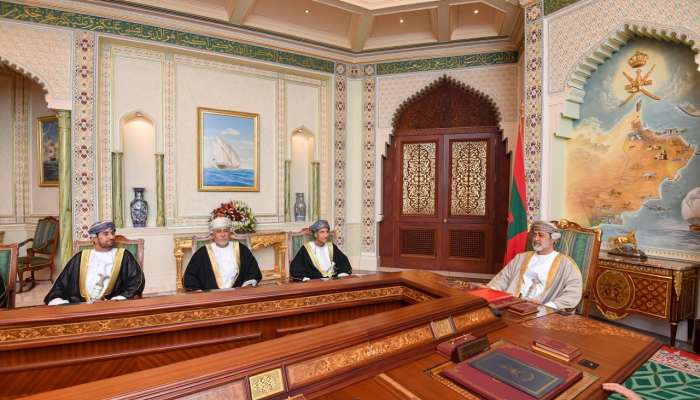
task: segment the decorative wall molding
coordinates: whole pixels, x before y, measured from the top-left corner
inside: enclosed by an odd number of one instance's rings
[[[25,216],[29,208],[29,192],[31,180],[29,164],[30,147],[29,142],[31,134],[29,131],[29,109],[30,89],[28,79],[19,73],[15,74],[14,85],[14,128],[13,133],[14,143],[14,147],[13,151],[14,155],[14,187],[15,191],[14,206],[15,214],[14,218],[16,223],[24,223]]]
[[[525,133],[524,142],[526,185],[527,215],[529,222],[539,219],[541,210],[542,164],[542,151],[543,73],[543,27],[542,0],[538,0],[527,7],[525,13],[525,94],[524,98],[525,106]]]
[[[577,2],[581,0],[544,0],[544,12],[545,16],[555,12]]]
[[[346,64],[336,63],[334,82],[334,102],[335,106],[334,149],[334,227],[335,233],[334,242],[342,248],[344,239],[345,211],[345,170],[346,166],[345,161],[345,151],[347,111],[347,80],[348,68]]]
[[[635,35],[650,37],[689,44],[694,41],[693,50],[698,51],[700,44],[700,2],[693,0],[640,0],[636,1],[620,0],[600,0],[566,10],[547,19],[548,27],[548,65],[549,71],[548,89],[550,93],[559,92],[566,89],[568,77],[590,74],[600,64]],[[700,66],[700,53],[696,57],[696,61]]]
[[[97,210],[96,141],[95,127],[96,107],[96,67],[97,63],[95,47],[97,39],[94,33],[86,31],[75,32],[74,53],[75,66],[74,75],[74,89],[72,113],[72,188],[73,214],[73,239],[88,239],[88,227],[97,220]],[[3,15],[5,10],[2,3]]]
[[[495,52],[470,54],[458,56],[445,57],[381,63],[376,64],[376,69],[377,75],[383,75],[398,74],[414,72],[424,72],[428,71],[456,69],[481,66],[517,63],[518,59],[518,51],[501,51]]]
[[[0,62],[8,64],[14,69],[35,81],[45,90],[48,107],[54,109],[72,109],[71,97],[72,41],[72,33],[66,30],[11,22],[6,20],[0,20]],[[5,16],[5,8],[0,8],[0,16]]]
[[[66,11],[31,6],[1,1],[0,6],[0,17],[22,21],[31,22],[90,31],[179,46],[257,60],[330,73],[334,71],[334,62],[309,56],[213,37],[131,22]]]
[[[375,239],[376,225],[375,197],[376,179],[375,129],[376,119],[376,82],[375,71],[376,67],[372,64],[368,64],[361,67],[364,74],[362,85],[362,128],[363,132],[362,141],[362,195],[361,210],[362,232],[362,253],[376,253]]]
[[[378,76],[377,81],[377,128],[382,129],[391,129],[394,113],[405,100],[415,93],[440,77],[445,75],[479,91],[489,96],[496,104],[501,114],[501,125],[505,122],[515,122],[517,118],[517,100],[513,93],[516,89],[517,73],[517,64],[510,64],[449,71],[440,71],[392,76]],[[381,145],[378,150],[383,151]]]
[[[121,137],[120,126],[120,116],[116,116],[116,121],[113,117],[112,103],[113,65],[114,58],[120,56],[143,59],[160,62],[163,71],[165,60],[165,53],[138,47],[113,45],[105,42],[101,49],[102,66],[100,76],[102,86],[99,101],[99,112],[100,116],[97,139],[97,144],[100,149],[100,155],[97,161],[99,166],[101,182],[112,182],[112,152],[117,151],[122,152],[121,145],[115,149],[114,140]],[[112,185],[101,185],[100,192],[100,219],[112,219]],[[159,128],[163,121],[153,121]],[[164,136],[162,127],[155,132],[161,131]]]

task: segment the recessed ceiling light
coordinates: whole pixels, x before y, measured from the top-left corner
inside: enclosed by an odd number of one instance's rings
[[[305,10],[304,11],[305,14],[309,14],[311,12],[307,9]]]
[[[399,21],[399,23],[403,24],[404,23],[404,19],[402,17]]]
[[[476,14],[480,13],[479,12],[479,10],[478,9],[474,9],[473,13]]]

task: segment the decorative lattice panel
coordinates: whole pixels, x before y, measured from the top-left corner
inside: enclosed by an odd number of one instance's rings
[[[480,231],[456,230],[451,230],[449,233],[449,257],[466,258],[485,258],[485,237],[484,232]]]
[[[488,150],[488,141],[456,141],[451,143],[451,163],[450,214],[456,216],[484,216],[486,212],[486,192],[488,164],[487,158]]]
[[[400,253],[408,255],[420,255],[435,256],[435,230],[402,229],[400,233]]]
[[[436,143],[432,142],[426,143],[407,143],[403,144],[403,164],[402,168],[403,174],[402,215],[418,215],[431,216],[435,215],[436,209],[436,152],[437,148]]]

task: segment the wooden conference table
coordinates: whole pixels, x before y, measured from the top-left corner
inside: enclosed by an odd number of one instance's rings
[[[534,337],[547,336],[572,343],[581,348],[582,356],[601,365],[592,371],[573,362],[569,364],[584,371],[584,380],[567,398],[587,399],[604,398],[602,382],[622,382],[661,346],[656,339],[579,316],[564,316],[543,310],[537,317],[524,320],[494,316],[484,301],[447,286],[441,276],[422,272],[400,272],[331,281],[170,296],[119,303],[110,303],[54,308],[43,307],[5,312],[0,320],[0,392],[7,398],[33,394],[30,398],[65,399],[87,398],[152,399],[312,399],[471,399],[476,397],[440,377],[439,372],[449,361],[435,352],[436,344],[462,333],[487,334],[496,347],[503,339],[527,348]]]

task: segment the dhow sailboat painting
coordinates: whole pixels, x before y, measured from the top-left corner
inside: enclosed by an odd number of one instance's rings
[[[198,132],[199,140],[199,191],[259,191],[258,162],[258,148],[259,140],[258,115],[254,114],[203,108],[198,108],[199,126]]]

